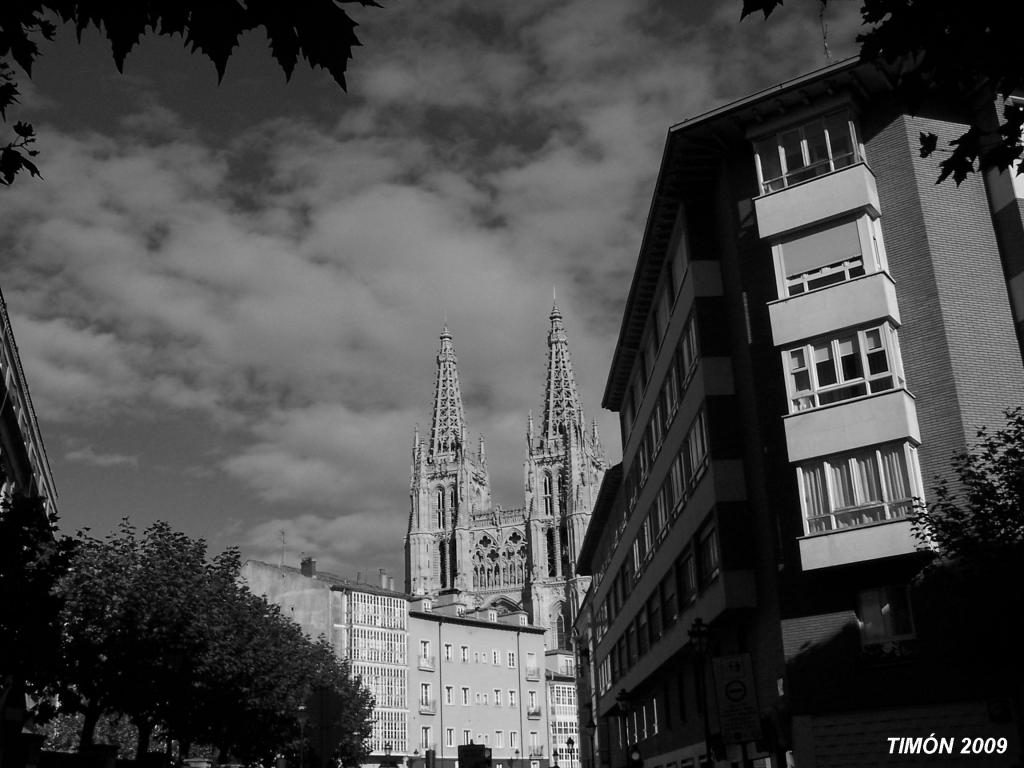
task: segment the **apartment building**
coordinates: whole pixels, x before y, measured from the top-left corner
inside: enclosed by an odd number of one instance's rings
[[[941,146],[965,130],[964,117],[951,105],[923,105],[914,116],[892,94],[891,79],[881,69],[845,61],[671,127],[602,403],[620,416],[624,460],[606,474],[580,554],[578,572],[593,578],[576,626],[584,671],[580,705],[583,765],[620,767],[635,748],[648,768],[718,765],[876,766],[889,761],[890,737],[1009,737],[1010,749],[989,764],[1009,764],[1019,746],[992,681],[973,674],[970,663],[939,666],[925,617],[942,606],[915,604],[910,584],[927,557],[907,520],[915,499],[927,498],[936,477],[951,478],[950,455],[966,448],[979,426],[999,424],[1004,409],[1024,402],[1024,371],[1016,328],[1024,301],[1024,222],[1021,188],[1009,174],[975,175],[960,185],[936,185],[937,163],[918,154],[918,135],[936,132]],[[928,765],[958,765],[956,755],[932,755]]]
[[[435,597],[422,596],[412,600],[409,613],[410,745],[411,766],[433,749],[438,768],[455,768],[459,745],[474,743],[490,747],[494,768],[547,768],[551,754],[546,697],[544,627],[528,625],[525,610],[500,613],[494,606],[476,609],[466,605],[460,592],[448,590]]]
[[[349,580],[317,570],[315,560],[304,558],[299,569],[249,560],[243,565],[242,574],[251,591],[278,605],[313,638],[323,636],[331,643],[340,658],[350,659],[352,672],[374,696],[374,726],[370,741],[371,756],[366,764],[378,765],[387,755],[388,746],[394,755],[412,754],[408,741],[409,727],[409,633],[408,602],[405,595],[390,588],[394,580],[382,573],[377,584]]]

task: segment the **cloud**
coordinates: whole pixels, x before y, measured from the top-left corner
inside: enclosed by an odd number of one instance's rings
[[[69,461],[81,463],[92,466],[104,468],[123,466],[138,467],[139,463],[138,456],[113,453],[107,453],[97,452],[91,444],[86,446],[65,452],[64,458]]]

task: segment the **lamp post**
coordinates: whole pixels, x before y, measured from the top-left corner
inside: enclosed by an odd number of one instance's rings
[[[709,628],[700,617],[696,617],[688,632],[688,637],[694,651],[698,664],[697,672],[701,687],[703,703],[705,757],[709,764],[711,763],[710,728],[707,684],[705,670],[706,657],[708,652],[710,643]]]
[[[574,759],[573,749],[575,745],[574,739],[571,736],[566,739],[567,755],[568,764],[569,768],[575,768]]]
[[[304,763],[305,741],[304,731],[308,718],[305,704],[300,704],[298,707],[298,713],[297,718],[300,725],[299,768],[304,768]]]
[[[383,747],[385,755],[385,760],[382,765],[386,766],[390,768],[395,764],[392,761],[392,751],[393,747],[391,743],[387,741]]]

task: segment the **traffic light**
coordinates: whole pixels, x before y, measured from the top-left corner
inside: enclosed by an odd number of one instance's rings
[[[634,745],[629,748],[627,758],[627,768],[643,768],[644,763],[638,745]]]

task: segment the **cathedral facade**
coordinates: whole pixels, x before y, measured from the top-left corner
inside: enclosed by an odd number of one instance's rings
[[[546,388],[539,429],[535,428],[532,413],[527,418],[523,506],[506,509],[492,502],[483,437],[475,452],[470,450],[452,336],[446,325],[440,336],[430,436],[414,435],[412,455],[411,506],[405,548],[406,562],[406,589],[410,594],[435,596],[444,591],[455,591],[475,607],[493,607],[500,613],[525,609],[532,624],[547,628],[547,648],[570,648],[570,627],[591,579],[575,574],[575,564],[607,464],[595,422],[588,428],[580,402],[561,313],[555,305],[550,316]]]

